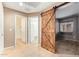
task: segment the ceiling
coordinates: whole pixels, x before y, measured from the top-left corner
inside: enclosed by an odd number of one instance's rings
[[[48,9],[52,8],[52,7],[60,4],[64,2],[3,2],[3,6],[8,8],[12,9],[26,13],[33,13],[46,11]]]
[[[61,4],[64,2],[3,2],[3,6],[14,10],[20,11],[26,13],[31,13],[42,12],[50,9],[54,6],[56,6]],[[63,18],[71,15],[78,14],[79,14],[79,2],[70,2],[72,3],[68,3],[68,4],[61,7],[57,9],[56,14],[56,18]]]

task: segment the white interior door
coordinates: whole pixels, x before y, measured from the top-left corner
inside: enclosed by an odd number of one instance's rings
[[[4,22],[3,15],[4,17],[3,12],[3,7],[1,1],[0,3],[0,51],[2,51],[4,47]]]
[[[16,38],[15,42],[16,40],[19,41],[16,39],[20,39],[22,42],[26,43],[27,42],[26,38],[26,36],[27,38],[25,29],[26,27],[26,23],[25,25],[26,21],[26,17],[25,17],[21,15],[16,15],[15,24],[15,40]]]
[[[38,45],[39,43],[39,37],[38,33],[39,35],[38,29],[39,25],[38,27],[38,16],[29,16],[28,19],[28,23],[29,21],[28,26],[28,31],[29,29],[28,34],[28,40],[30,44],[34,45]]]

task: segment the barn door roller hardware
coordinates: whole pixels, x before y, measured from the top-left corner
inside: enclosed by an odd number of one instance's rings
[[[65,5],[71,2],[65,2],[59,5],[54,7],[56,9]]]

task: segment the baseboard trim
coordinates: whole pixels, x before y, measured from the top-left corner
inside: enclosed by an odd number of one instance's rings
[[[3,48],[2,52],[1,50],[0,53],[1,54],[2,54],[4,50],[11,48],[14,48],[14,46],[10,46],[10,47]]]
[[[4,50],[7,49],[11,48],[15,48],[15,46],[12,46],[4,48]]]

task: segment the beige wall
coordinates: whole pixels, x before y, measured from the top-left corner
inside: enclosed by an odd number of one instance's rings
[[[4,42],[4,47],[16,46],[15,45],[15,16],[17,15],[21,15],[25,17],[26,17],[26,14],[13,10],[12,9],[4,8],[4,17],[5,15],[4,19],[5,17],[4,21],[4,25],[5,31],[4,29],[5,34],[4,32],[5,37]]]
[[[15,38],[14,34],[15,36],[14,29],[14,17],[12,13],[13,13],[13,11],[6,9],[4,9],[4,47],[7,47],[14,46],[14,36]]]

